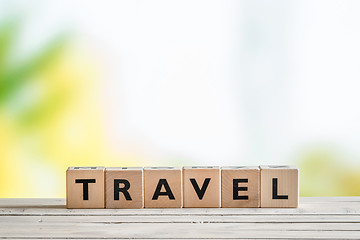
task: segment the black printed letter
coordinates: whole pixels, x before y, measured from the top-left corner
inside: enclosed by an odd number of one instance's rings
[[[233,179],[233,200],[248,200],[248,196],[240,196],[238,195],[239,191],[246,191],[249,189],[246,187],[239,187],[239,183],[248,183],[248,179]]]
[[[156,189],[152,198],[152,200],[158,200],[158,198],[160,195],[164,195],[169,197],[170,200],[175,200],[175,198],[170,188],[166,179],[159,179],[159,181]],[[161,192],[161,189],[163,185],[165,189],[165,192]]]
[[[200,189],[195,179],[193,178],[190,179],[190,180],[194,188],[194,189],[198,196],[201,201],[203,197],[208,186],[211,179],[212,178],[206,178],[204,181],[202,188]]]
[[[75,183],[83,183],[83,200],[89,200],[88,188],[88,184],[91,183],[96,183],[96,179],[77,179],[76,178]]]
[[[288,199],[288,195],[278,195],[278,180],[277,178],[273,178],[272,181],[272,188],[273,190],[272,195],[272,199]]]
[[[119,194],[121,191],[124,195],[126,200],[132,200],[130,195],[128,191],[129,187],[130,189],[130,184],[128,180],[122,179],[114,179],[114,200],[119,200]],[[119,187],[120,183],[125,185],[121,188]]]

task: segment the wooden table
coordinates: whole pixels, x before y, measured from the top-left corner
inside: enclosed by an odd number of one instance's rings
[[[229,239],[248,238],[252,239],[265,238],[309,238],[338,239],[342,238],[353,239],[360,239],[360,197],[335,197],[321,198],[300,198],[300,207],[296,209],[252,209],[246,208],[227,209],[223,208],[203,209],[125,209],[75,209],[71,210],[65,209],[65,199],[0,199],[0,238],[19,239],[45,239],[49,238],[58,239],[125,239],[129,238],[136,239],[190,239],[194,238],[209,239]]]

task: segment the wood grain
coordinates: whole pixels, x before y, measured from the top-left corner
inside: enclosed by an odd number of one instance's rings
[[[105,167],[69,167],[66,173],[66,180],[67,208],[105,208]],[[86,183],[81,181],[93,181]],[[86,184],[86,190],[84,189]]]
[[[221,176],[219,167],[206,166],[204,167],[183,167],[183,185],[184,193],[183,191],[184,203],[184,208],[221,208]],[[206,191],[201,196],[196,190],[196,186],[198,190],[202,189]],[[206,186],[206,181],[209,183]]]
[[[144,200],[143,177],[143,168],[139,167],[111,167],[105,169],[105,184],[106,208],[144,208]],[[121,181],[127,181],[128,187],[125,191],[129,194],[125,197],[125,193],[116,191],[114,194],[114,187],[118,184],[117,188],[124,188],[126,183],[115,183],[116,180]],[[117,195],[115,199],[115,194]]]
[[[275,208],[273,207],[282,208],[294,208],[298,207],[299,191],[299,171],[297,167],[291,166],[260,166],[261,176],[261,207],[264,208],[268,207]]]
[[[144,169],[144,174],[145,192],[144,196],[145,208],[180,208],[183,206],[183,202],[182,193],[183,195],[182,186],[182,175],[181,168],[167,167],[148,167]],[[155,193],[158,186],[161,193],[169,193],[169,195],[156,195]],[[165,188],[168,187],[168,189]]]
[[[315,198],[300,198],[299,207],[295,208],[188,208],[152,209],[66,209],[65,199],[0,199],[0,238],[15,239],[127,239],[223,239],[238,239],[242,238],[255,239],[359,239],[360,233],[360,197],[317,197]]]
[[[221,207],[225,208],[250,207],[256,208],[260,207],[260,171],[259,167],[242,166],[244,167],[221,167],[221,200],[222,202]],[[235,184],[235,190],[233,189]],[[234,194],[236,195],[234,200]]]

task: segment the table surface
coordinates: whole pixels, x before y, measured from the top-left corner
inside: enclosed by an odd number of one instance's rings
[[[351,239],[360,239],[360,197],[302,197],[298,208],[294,209],[278,208],[221,208],[193,209],[189,208],[175,209],[65,209],[65,199],[0,199],[0,238],[19,239],[126,239],[212,239],[234,239],[245,238],[249,239],[290,238]]]

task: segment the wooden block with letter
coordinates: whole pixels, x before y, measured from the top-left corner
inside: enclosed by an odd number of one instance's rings
[[[106,169],[105,174],[105,182],[106,208],[144,208],[143,173],[143,167],[111,167]]]
[[[261,176],[261,207],[284,208],[294,208],[298,207],[299,195],[299,171],[297,167],[291,166],[260,166]]]
[[[219,208],[221,205],[221,184],[220,167],[204,167],[184,167],[183,170],[184,203],[184,207],[189,208],[205,208],[209,207]]]
[[[221,180],[222,184],[221,189],[221,198],[222,204],[220,205],[224,208],[239,208],[243,207],[250,208],[248,207],[256,208],[260,207],[260,170],[258,166],[254,167],[247,166],[221,167]]]
[[[182,173],[181,168],[167,167],[149,167],[144,169],[144,178],[145,192],[144,196],[145,204],[145,208],[181,208],[183,203],[182,190]]]
[[[66,204],[67,208],[105,208],[105,183],[104,179],[105,169],[104,167],[69,167],[66,173]]]

